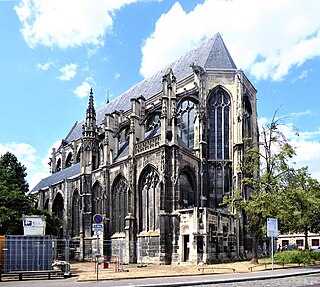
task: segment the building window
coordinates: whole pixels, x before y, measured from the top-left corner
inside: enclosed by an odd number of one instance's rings
[[[62,171],[61,170],[61,159],[58,159],[56,166],[56,172]]]
[[[80,235],[80,197],[78,191],[76,190],[73,195],[72,202],[72,237],[75,237]]]
[[[183,209],[186,208],[193,208],[195,204],[195,198],[194,185],[191,179],[190,178],[189,174],[183,173],[179,175],[179,183],[178,181],[179,187],[179,199],[180,197],[179,204],[179,208]]]
[[[195,105],[192,101],[188,100],[185,100],[180,103],[177,110],[177,130],[178,136],[189,148],[193,149],[194,145],[194,132],[195,110]]]
[[[316,247],[320,246],[319,243],[319,239],[314,239],[310,240],[312,241],[312,246],[316,246]]]
[[[247,94],[244,98],[244,109],[243,118],[244,132],[244,136],[247,138],[252,139],[252,109],[250,101],[248,96]]]
[[[297,238],[296,243],[298,247],[302,247],[304,244],[304,240],[302,239],[298,239]]]
[[[64,201],[62,196],[61,193],[57,193],[57,194],[53,202],[52,207],[52,213],[60,219],[63,220],[63,219]]]
[[[283,247],[289,244],[289,240],[282,240],[282,247]]]
[[[210,94],[209,101],[209,158],[215,160],[226,160],[230,158],[229,152],[230,130],[230,103],[231,105],[230,96],[226,92],[221,89],[217,89]]]
[[[92,211],[93,215],[96,214],[102,214],[103,209],[102,206],[103,199],[102,196],[102,186],[101,188],[100,184],[97,183],[93,186],[92,191]]]
[[[140,207],[139,205],[140,219],[139,223],[140,225],[140,231],[153,231],[159,228],[159,222],[160,200],[160,191],[159,176],[156,170],[149,166],[143,173],[140,180],[139,188],[140,192],[139,191]]]
[[[125,223],[125,217],[128,213],[128,185],[126,179],[121,175],[120,175],[115,179],[112,191],[112,218],[111,216],[112,224],[112,228],[113,232],[122,232],[124,231]]]
[[[66,160],[66,167],[70,167],[72,164],[72,153],[70,152],[67,157]]]
[[[161,122],[160,119],[160,113],[156,113],[158,114],[151,114],[149,118],[146,123],[146,129],[147,133],[149,131],[155,130],[159,127]]]

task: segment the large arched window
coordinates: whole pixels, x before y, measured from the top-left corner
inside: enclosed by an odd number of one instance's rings
[[[209,138],[209,152],[208,152],[210,163],[209,161],[208,170],[209,174],[208,179],[209,192],[208,196],[209,202],[209,207],[219,207],[222,202],[223,196],[231,191],[232,185],[232,170],[230,158],[230,121],[231,99],[229,94],[224,89],[218,88],[213,90],[209,96],[209,111],[208,109],[209,117],[209,128],[208,132]]]
[[[156,170],[152,166],[148,166],[141,175],[139,183],[139,210],[140,218],[139,223],[140,227],[140,231],[153,231],[159,228],[159,222],[160,200],[160,192],[159,175]]]
[[[216,160],[224,160],[230,158],[230,147],[229,149],[230,141],[230,103],[231,105],[230,97],[223,89],[217,89],[213,91],[209,97],[209,159]]]
[[[72,202],[72,237],[79,236],[80,232],[80,199],[79,192],[76,190],[73,195]]]
[[[102,188],[99,183],[95,183],[92,189],[92,210],[93,214],[102,214],[103,212],[103,203]]]
[[[126,180],[122,175],[118,175],[114,182],[112,190],[112,208],[111,212],[112,212],[111,218],[112,224],[112,228],[113,232],[122,232],[124,231],[125,223],[125,216],[127,216],[128,212],[128,185]]]
[[[58,192],[53,202],[52,209],[53,214],[59,218],[59,219],[63,220],[64,202],[63,198],[60,192]]]
[[[192,149],[194,146],[194,131],[195,109],[195,105],[192,101],[188,100],[183,100],[179,105],[177,111],[177,130],[178,136],[187,146],[188,147]]]
[[[195,190],[193,181],[189,173],[184,172],[179,175],[178,187],[179,185],[179,207],[180,209],[189,208],[193,208],[195,205]]]

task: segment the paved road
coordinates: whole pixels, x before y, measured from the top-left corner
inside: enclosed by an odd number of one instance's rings
[[[197,286],[206,287],[211,286],[228,287],[235,286],[240,287],[244,286],[249,287],[264,287],[273,286],[289,287],[316,286],[320,287],[320,268],[296,268],[292,269],[279,269],[272,271],[266,271],[247,273],[225,274],[206,275],[196,276],[164,277],[166,278],[149,278],[129,280],[111,280],[95,282],[76,282],[77,278],[42,280],[35,280],[13,281],[1,282],[0,286],[21,287],[95,287],[122,287],[126,286],[137,287],[155,287],[161,286],[166,287],[189,286]]]
[[[226,283],[222,283],[202,285],[197,285],[197,287],[210,287],[208,286],[217,287],[303,287],[305,286],[320,287],[320,276],[319,274],[315,274],[313,275],[307,275],[297,276],[285,278],[269,279],[261,280],[257,280],[242,282]]]

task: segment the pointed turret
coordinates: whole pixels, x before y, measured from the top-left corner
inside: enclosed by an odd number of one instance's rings
[[[96,114],[94,106],[94,101],[92,87],[90,91],[88,107],[86,111],[86,118],[82,133],[83,137],[82,138],[82,160],[81,162],[82,172],[86,173],[90,173],[94,169],[98,168],[99,164],[99,147],[98,130],[96,122]]]
[[[83,126],[83,137],[95,137],[96,123],[96,114],[94,106],[93,89],[92,91],[92,87],[90,91],[88,107],[86,111],[86,120],[84,125]]]

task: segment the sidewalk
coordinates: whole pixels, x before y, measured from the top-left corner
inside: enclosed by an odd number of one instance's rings
[[[271,264],[267,265],[255,265],[248,262],[237,262],[235,263],[204,265],[193,265],[189,264],[179,265],[156,265],[152,264],[140,266],[141,265],[128,265],[120,266],[121,272],[115,272],[115,266],[109,265],[109,269],[104,269],[102,264],[100,265],[98,275],[99,281],[110,280],[132,279],[151,278],[178,277],[182,279],[178,281],[184,282],[183,277],[188,276],[192,276],[196,281],[203,282],[206,280],[213,280],[217,283],[225,282],[244,281],[266,278],[276,278],[290,276],[295,276],[316,273],[320,273],[320,266],[302,267],[292,267],[288,266],[284,268],[280,265],[274,265],[274,270],[271,271]],[[95,266],[94,262],[90,263],[86,262],[87,263],[77,263],[71,265],[71,273],[78,275],[78,281],[96,281],[97,277],[95,270]],[[182,285],[169,285],[172,286],[184,286]],[[254,272],[250,272],[251,267]],[[235,273],[231,270],[235,268]],[[203,270],[199,270],[199,268],[204,268]]]

